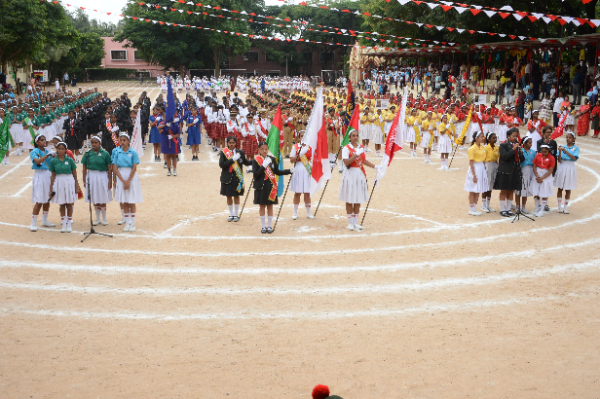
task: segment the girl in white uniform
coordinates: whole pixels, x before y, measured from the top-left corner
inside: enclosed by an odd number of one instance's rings
[[[483,214],[476,210],[479,194],[489,191],[489,185],[486,170],[484,164],[486,156],[486,152],[483,145],[484,137],[483,133],[479,131],[474,133],[472,139],[474,144],[468,149],[469,167],[465,182],[464,189],[465,191],[469,192],[469,214],[475,216],[479,216]]]
[[[441,170],[448,170],[448,157],[450,152],[452,152],[453,148],[454,130],[452,125],[448,121],[448,114],[443,114],[440,125],[438,127],[439,138],[438,145],[438,152],[440,153],[441,161]]]
[[[130,139],[127,133],[123,132],[119,137],[120,147],[115,148],[112,153],[111,159],[114,178],[113,184],[114,194],[114,199],[120,203],[125,223],[124,232],[132,232],[136,230],[135,224],[136,208],[136,204],[143,202],[141,187],[137,172],[137,167],[139,163],[139,157],[136,151],[130,148]]]
[[[541,204],[534,214],[537,217],[543,217],[545,213],[544,209],[547,204],[548,197],[554,195],[554,191],[552,174],[555,164],[555,159],[550,153],[550,147],[546,144],[541,144],[541,152],[536,155],[533,161],[533,166],[534,178],[531,185],[531,190],[534,195],[541,198]]]
[[[407,126],[406,131],[405,141],[409,143],[411,151],[411,156],[416,157],[417,143],[418,143],[417,136],[421,137],[418,131],[419,127],[418,128],[419,120],[417,114],[419,109],[414,108],[406,118],[405,122]]]
[[[369,107],[367,106],[363,109],[364,113],[361,115],[360,120],[359,130],[360,134],[360,138],[362,141],[364,148],[368,151],[369,142],[372,138],[373,132],[373,123],[372,125],[373,118],[369,111]]]
[[[106,213],[107,202],[112,201],[112,173],[111,158],[107,151],[101,147],[101,138],[97,135],[91,137],[91,149],[85,153],[81,161],[83,173],[82,178],[86,189],[85,202],[89,204],[90,196],[95,209],[96,219],[93,223],[94,226],[100,224],[100,216],[102,216],[102,225],[108,225]]]
[[[51,173],[49,169],[51,159],[56,153],[51,153],[46,150],[47,141],[44,135],[39,134],[35,137],[34,144],[35,148],[29,153],[32,163],[32,167],[34,174],[32,184],[32,193],[31,200],[34,205],[32,213],[32,218],[29,230],[33,232],[37,231],[37,220],[41,209],[43,212],[42,227],[55,227],[55,225],[47,220],[50,206],[51,180]]]
[[[51,160],[49,168],[51,174],[51,188],[47,195],[52,198],[51,202],[59,205],[62,225],[61,233],[69,233],[73,230],[71,227],[72,223],[73,207],[78,198],[78,194],[81,190],[77,179],[76,164],[71,158],[66,155],[67,147],[65,142],[59,142],[56,146],[57,155]]]
[[[569,214],[568,207],[572,190],[576,189],[577,185],[577,172],[575,163],[579,158],[580,149],[575,144],[575,134],[571,132],[567,132],[566,135],[567,146],[559,146],[558,149],[559,152],[558,161],[559,162],[554,179],[554,187],[557,188],[558,212],[561,213]],[[564,209],[562,206],[562,194],[564,189],[565,191]]]
[[[520,206],[522,214],[527,214],[531,213],[526,209],[527,198],[534,195],[531,190],[534,177],[533,170],[533,160],[537,153],[532,147],[533,141],[530,136],[526,136],[522,141],[524,159],[521,163],[522,181],[522,189],[515,192],[517,207]]]
[[[350,136],[350,143],[342,149],[342,157],[345,166],[341,181],[339,199],[346,203],[346,209],[349,222],[347,229],[352,230],[363,230],[362,226],[358,225],[357,220],[360,209],[360,204],[367,201],[369,195],[367,185],[366,172],[363,165],[375,168],[375,165],[365,159],[364,147],[358,143],[359,139],[359,133],[353,130]]]
[[[299,206],[301,195],[303,195],[308,219],[315,219],[311,212],[311,199],[310,195],[311,181],[311,165],[312,152],[309,146],[300,144],[304,135],[305,131],[303,130],[299,132],[299,142],[294,145],[290,153],[290,160],[293,160],[295,167],[291,179],[290,186],[290,190],[295,193],[293,198],[294,210],[292,218],[295,221],[298,217],[297,213]]]
[[[375,145],[375,152],[377,157],[381,156],[380,149],[381,151],[381,145],[384,144],[384,136],[383,129],[384,123],[383,116],[381,113],[381,109],[377,109],[376,113],[373,115],[372,132],[372,138]]]

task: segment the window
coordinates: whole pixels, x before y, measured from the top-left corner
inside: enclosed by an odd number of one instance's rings
[[[246,52],[244,55],[244,62],[258,62],[259,60],[259,55],[258,51],[249,51],[251,52]]]
[[[127,60],[127,51],[125,50],[111,50],[111,60]]]
[[[321,63],[325,63],[332,62],[334,57],[334,53],[330,52],[331,53],[320,53],[320,61]]]
[[[302,53],[303,60],[306,62],[312,62],[312,58],[313,53],[311,52],[306,52]]]
[[[143,59],[139,56],[138,55],[138,50],[134,50],[134,60],[137,61],[143,61]]]

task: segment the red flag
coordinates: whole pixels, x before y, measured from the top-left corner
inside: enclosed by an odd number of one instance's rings
[[[350,79],[348,79],[348,91],[346,105],[352,101],[353,88]]]
[[[568,111],[561,119],[558,126],[552,134],[551,137],[551,139],[555,139],[558,137],[562,136],[564,132],[564,128],[567,116],[568,116]]]

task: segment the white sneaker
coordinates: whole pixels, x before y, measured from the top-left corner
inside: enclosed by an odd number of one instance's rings
[[[98,219],[93,222],[93,226],[96,226],[100,224],[100,222]]]
[[[63,225],[62,226],[60,232],[62,233],[66,233],[67,230],[66,225],[67,224]]]
[[[123,217],[118,223],[118,225],[121,225],[126,224],[126,221]]]
[[[560,207],[558,207],[558,213],[563,213],[563,209]]]
[[[490,211],[488,208],[484,207],[483,208],[482,206],[481,211],[485,213],[489,213]]]
[[[527,208],[522,208],[521,210],[522,214],[530,214],[531,212],[526,209]]]
[[[66,228],[66,232],[69,233],[73,232],[72,231],[72,228],[70,224],[67,224]]]
[[[534,214],[534,216],[539,217],[544,217],[544,211],[542,210],[539,211]]]
[[[135,225],[130,225],[129,227],[129,231],[132,232],[136,231],[136,229]]]
[[[43,222],[42,225],[44,227],[55,227],[57,226],[53,223],[46,221],[48,222]]]
[[[358,224],[354,224],[354,228],[357,230],[359,230],[359,231],[364,229],[364,227]]]
[[[348,230],[350,230],[354,231],[355,229],[355,225],[351,224],[350,223],[347,227]]]
[[[315,219],[315,216],[309,213],[308,215],[307,213],[307,218],[311,219]]]
[[[569,212],[566,206],[563,210],[564,215],[565,214],[569,214]]]
[[[108,224],[107,220],[103,220],[102,223],[103,226],[109,225]]]
[[[489,207],[487,208],[489,212],[496,212],[496,210],[492,209],[494,208]]]
[[[123,232],[128,232],[130,231],[130,227],[129,224],[126,224],[123,230]]]
[[[469,215],[476,216],[481,216],[482,214],[481,212],[475,211],[469,211]]]
[[[31,232],[36,232],[38,229],[36,225],[31,224],[29,228]]]
[[[297,214],[293,214],[292,219],[293,220],[297,220],[298,218]]]

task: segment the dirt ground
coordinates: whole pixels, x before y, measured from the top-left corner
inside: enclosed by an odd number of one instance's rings
[[[362,232],[348,232],[344,206],[338,199],[340,176],[336,168],[315,220],[306,219],[302,208],[297,221],[292,220],[291,196],[287,197],[274,235],[261,235],[257,208],[249,203],[239,223],[228,223],[225,199],[219,196],[219,170],[216,155],[203,142],[199,162],[191,162],[191,152],[185,147],[177,177],[167,177],[162,163],[154,163],[148,145],[139,170],[145,202],[138,205],[136,233],[123,233],[117,204],[109,204],[109,225],[97,230],[114,234],[113,238],[93,236],[81,244],[82,234],[88,227],[88,208],[82,201],[75,206],[73,234],[61,234],[58,228],[29,232],[31,171],[28,156],[10,157],[11,166],[0,166],[0,398],[259,398],[270,397],[309,398],[314,384],[328,384],[333,394],[350,398],[598,398],[600,371],[599,248],[600,142],[587,137],[579,139],[578,184],[567,215],[554,212],[542,218],[512,222],[495,213],[469,217],[467,195],[463,190],[467,164],[466,151],[458,151],[450,171],[439,171],[439,155],[433,152],[431,165],[400,152],[374,194]],[[134,100],[144,88],[153,100],[158,93],[156,84],[106,82],[98,86],[112,97],[126,90]],[[52,206],[49,220],[60,223],[56,207]],[[500,209],[495,192],[491,207]],[[369,160],[379,163],[370,151]],[[371,186],[374,171],[368,170]]]

